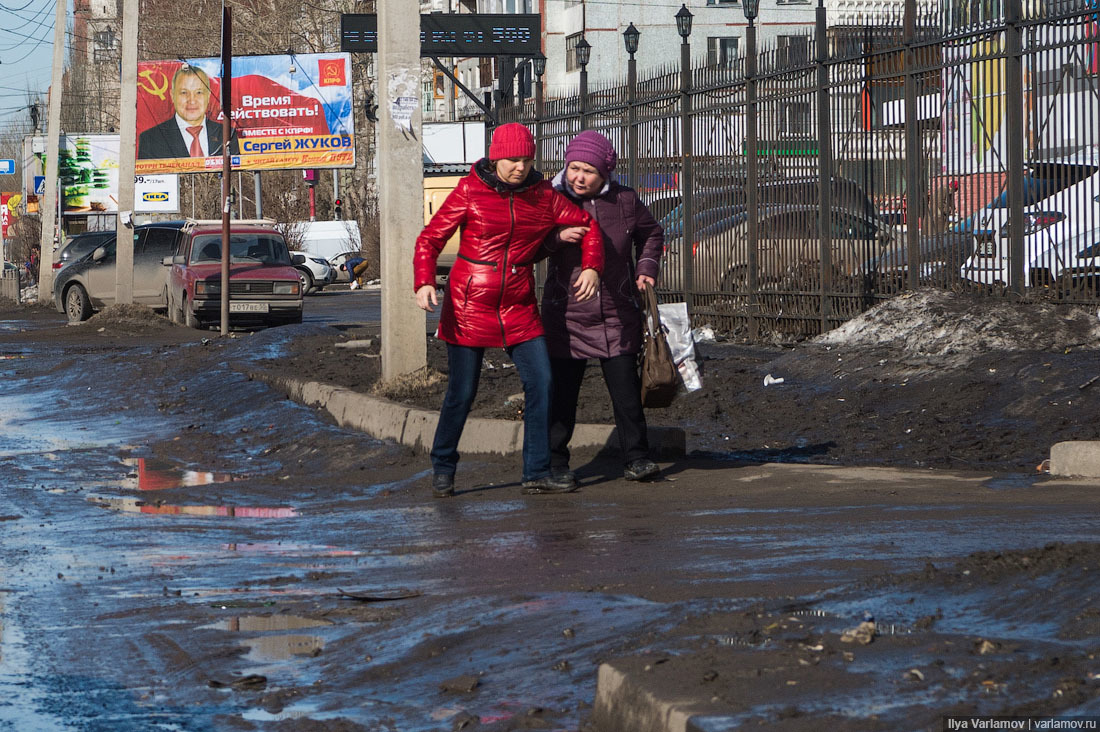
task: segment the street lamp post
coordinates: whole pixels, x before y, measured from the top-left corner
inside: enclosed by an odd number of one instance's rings
[[[637,147],[636,106],[637,93],[636,62],[635,55],[638,49],[640,32],[631,22],[623,34],[625,46],[629,56],[628,61],[628,127],[629,185],[638,188],[637,169]]]
[[[693,276],[694,240],[692,163],[693,147],[693,136],[691,124],[691,99],[690,46],[689,39],[692,27],[693,14],[683,4],[675,16],[677,30],[682,40],[681,47],[681,130],[681,165],[680,184],[683,220],[681,229],[682,235],[681,245],[682,283],[683,294],[690,315],[693,309]]]
[[[754,21],[758,14],[759,0],[743,0],[743,11],[747,20],[745,68],[746,98],[745,122],[747,175],[746,188],[748,227],[748,248],[747,255],[749,295],[750,299],[749,318],[750,337],[755,337],[757,325],[755,308],[758,283],[758,263],[757,258],[759,234],[758,169],[757,88],[756,84],[757,64],[756,29]]]
[[[587,64],[589,63],[591,54],[591,46],[583,36],[582,36],[575,46],[576,61],[580,67],[580,87],[579,92],[580,100],[580,126],[582,131],[587,129],[587,103],[588,85]]]
[[[544,53],[540,52],[532,60],[533,70],[536,77],[535,89],[536,111],[535,129],[536,147],[536,169],[542,170],[542,122],[544,114],[544,95],[542,79],[544,74],[547,60]]]

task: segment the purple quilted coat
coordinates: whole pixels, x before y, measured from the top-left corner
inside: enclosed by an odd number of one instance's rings
[[[550,356],[558,358],[606,358],[639,352],[642,344],[642,322],[640,298],[636,286],[636,276],[645,274],[657,280],[664,243],[663,230],[632,188],[610,181],[596,198],[583,200],[583,209],[593,217],[599,226],[604,246],[604,263],[598,296],[582,302],[575,300],[573,286],[581,270],[581,252],[575,245],[565,246],[553,236],[547,241],[545,249],[550,251],[547,276],[542,301],[542,315]],[[565,191],[564,176],[560,174],[552,181],[556,189]]]

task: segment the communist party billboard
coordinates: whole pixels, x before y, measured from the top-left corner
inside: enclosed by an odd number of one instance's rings
[[[350,53],[233,57],[229,149],[233,170],[353,167],[355,162]],[[217,58],[138,62],[136,174],[221,171],[223,155],[220,62]]]

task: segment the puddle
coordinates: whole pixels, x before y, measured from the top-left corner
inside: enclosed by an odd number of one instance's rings
[[[1039,473],[1034,474],[1020,473],[996,476],[987,480],[981,484],[985,487],[997,491],[1032,488],[1040,481],[1049,477]]]
[[[289,615],[272,615],[268,616],[241,616],[225,619],[209,625],[200,626],[200,629],[213,629],[234,632],[263,632],[295,630],[332,625],[330,621],[320,619]]]
[[[318,714],[318,704],[304,702],[288,706],[275,713],[262,709],[251,709],[246,711],[241,715],[243,719],[255,722],[273,722],[287,720],[299,720],[310,719],[315,720],[332,719],[342,716],[341,712]]]
[[[316,656],[323,650],[325,643],[324,639],[319,636],[294,634],[267,636],[239,641],[242,646],[250,648],[246,658],[253,661],[284,661],[300,656]]]
[[[226,483],[244,479],[248,476],[206,471],[199,471],[180,468],[166,461],[143,458],[127,458],[122,463],[138,468],[136,474],[123,483],[124,487],[131,487],[141,491],[151,491]]]
[[[133,498],[113,498],[97,496],[89,496],[87,500],[97,506],[110,510],[126,513],[165,515],[185,515],[230,518],[287,518],[299,516],[296,509],[288,507],[207,506],[201,505],[176,505],[153,503]]]

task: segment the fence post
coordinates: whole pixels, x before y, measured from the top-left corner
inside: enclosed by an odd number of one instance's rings
[[[831,114],[828,87],[828,62],[827,20],[824,0],[819,0],[816,15],[815,37],[817,72],[817,129],[819,149],[819,223],[821,278],[821,292],[820,309],[822,334],[830,329],[832,280],[831,251],[832,188],[833,166],[831,139]]]
[[[750,339],[755,340],[759,334],[758,269],[759,212],[758,191],[758,120],[756,75],[757,71],[757,43],[755,22],[756,4],[745,3],[743,8],[747,19],[745,67],[746,100],[745,113],[745,149],[747,169],[746,184],[746,197],[748,224],[747,266],[748,270],[747,284],[749,291],[748,325]]]
[[[639,189],[637,158],[638,153],[637,144],[637,114],[636,110],[637,94],[637,77],[635,53],[637,45],[637,37],[636,34],[633,38],[633,51],[629,38],[626,43],[629,55],[628,64],[628,98],[627,103],[628,147],[629,165],[628,172],[630,180],[630,186],[635,189]],[[634,29],[632,22],[629,29]]]
[[[916,0],[905,0],[904,7],[903,34],[904,54],[903,58],[905,111],[906,187],[906,228],[908,288],[915,291],[919,284],[920,258],[920,225],[925,208],[922,181],[923,170],[922,133],[918,126],[917,76],[915,52],[916,32]]]
[[[692,155],[693,155],[693,138],[691,120],[691,99],[690,94],[691,84],[689,28],[687,34],[682,34],[681,53],[680,108],[681,160],[680,183],[683,220],[682,227],[682,284],[690,320],[693,310],[693,254],[694,235]]]
[[[1008,180],[1009,282],[1012,293],[1022,297],[1026,284],[1023,211],[1024,207],[1023,147],[1025,143],[1023,132],[1024,103],[1023,90],[1022,31],[1020,27],[1022,5],[1021,0],[1007,0],[1005,7],[1005,47],[1006,117]]]

